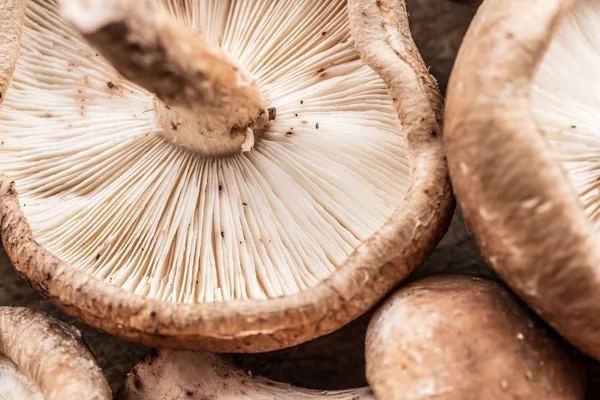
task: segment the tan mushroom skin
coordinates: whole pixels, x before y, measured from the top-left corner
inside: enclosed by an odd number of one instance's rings
[[[251,372],[241,370],[225,357],[209,353],[161,350],[158,354],[148,355],[128,376],[126,382],[118,398],[124,400],[169,400],[178,398],[224,400],[319,400],[371,400],[375,398],[369,388],[363,388],[351,390],[329,391],[309,390],[255,376]]]
[[[0,353],[0,399],[5,400],[44,400],[38,389],[33,382],[23,374],[23,372],[8,358]]]
[[[59,14],[59,4],[51,0],[29,1],[18,62],[0,116],[0,147],[2,238],[14,265],[36,288],[71,313],[109,332],[147,344],[234,351],[278,349],[325,334],[357,317],[420,264],[446,231],[454,207],[443,154],[440,95],[410,36],[404,2],[367,0],[310,2],[283,1],[229,2],[209,0],[139,2],[63,0],[62,10],[70,24]],[[75,30],[98,48],[90,47]],[[63,69],[48,67],[58,61]]]
[[[497,283],[472,277],[443,275],[422,279],[400,289],[377,311],[369,326],[366,343],[367,378],[378,400],[414,400],[437,399],[443,400],[520,399],[575,400],[585,398],[585,373],[580,362],[572,350],[567,350],[564,343],[521,305],[514,295]]]
[[[486,257],[505,281],[548,322],[573,344],[596,358],[600,358],[599,279],[600,252],[596,219],[598,210],[597,167],[598,138],[595,117],[597,106],[594,88],[598,38],[595,21],[600,15],[597,1],[557,1],[527,0],[516,2],[489,0],[482,5],[466,37],[458,57],[448,93],[445,134],[449,164],[456,194],[467,223]]]
[[[25,12],[25,0],[5,0],[0,5],[0,20],[4,22],[0,34],[0,46],[3,50],[0,54],[0,105],[1,105],[8,87],[16,61],[15,55],[18,54],[19,45],[19,41],[21,33],[21,28]]]
[[[24,308],[0,307],[0,385],[5,372],[12,374],[13,378],[20,379],[22,391],[30,390],[33,399],[56,400],[79,400],[83,397],[92,400],[112,400],[111,390],[98,364],[76,329],[44,314]],[[30,397],[15,397],[15,400],[30,399]],[[0,397],[4,394],[0,387]]]

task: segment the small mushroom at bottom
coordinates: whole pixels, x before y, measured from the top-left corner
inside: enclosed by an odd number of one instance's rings
[[[0,399],[15,400],[85,400],[112,400],[111,390],[103,373],[89,349],[82,339],[78,330],[45,314],[25,308],[9,307],[0,307]]]
[[[583,399],[585,395],[585,375],[576,354],[564,346],[560,339],[547,328],[500,284],[478,278],[454,275],[430,277],[412,283],[397,291],[376,313],[369,325],[366,342],[367,379],[378,400],[400,399],[405,400],[434,399],[438,400],[519,399],[569,400]]]
[[[126,381],[117,398],[121,400],[165,400],[188,399],[233,400],[309,400],[313,399],[332,400],[371,400],[375,398],[370,388],[364,388],[335,391],[328,391],[304,389],[287,384],[272,381],[263,377],[255,376],[234,365],[232,361],[225,356],[202,352],[161,350],[149,355],[128,374]]]

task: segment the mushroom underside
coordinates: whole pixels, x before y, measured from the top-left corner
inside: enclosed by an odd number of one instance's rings
[[[309,390],[255,376],[249,371],[245,371],[237,367],[227,357],[214,354],[198,352],[160,350],[157,354],[151,354],[138,364],[128,376],[119,398],[125,400],[145,399],[146,400],[170,398],[177,398],[227,400],[261,400],[282,399],[299,400],[303,399],[360,400],[375,399],[369,388],[333,391]]]
[[[8,357],[0,353],[0,399],[5,400],[43,400],[42,395],[36,385],[28,378],[22,372]]]
[[[195,152],[177,142],[188,121],[179,114],[164,114],[169,107],[151,93],[124,78],[61,17],[57,1],[39,0],[29,2],[22,34],[21,53],[0,114],[0,169],[16,182],[21,207],[37,241],[67,263],[133,293],[170,302],[197,303],[226,300],[270,298],[298,293],[328,278],[362,242],[375,233],[402,203],[411,182],[408,143],[384,81],[360,59],[351,36],[345,0],[298,2],[193,0],[187,2],[159,0],[159,7],[242,65],[257,83],[267,102],[270,124],[255,140],[253,150],[221,156],[209,156]]]
[[[577,0],[561,22],[541,63],[535,76],[531,94],[531,111],[540,128],[545,135],[552,151],[567,173],[568,178],[590,220],[597,226],[600,222],[600,127],[599,122],[600,98],[598,90],[600,83],[600,72],[597,67],[600,57],[600,0]]]

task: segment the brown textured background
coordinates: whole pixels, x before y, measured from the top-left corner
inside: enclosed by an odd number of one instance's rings
[[[332,389],[362,386],[366,384],[364,376],[364,336],[369,317],[366,315],[339,331],[328,336],[291,349],[259,355],[235,355],[235,359],[243,367],[279,380],[299,385],[322,389]],[[423,56],[444,91],[461,40],[475,11],[476,6],[456,3],[449,0],[407,0],[413,34]],[[91,328],[65,315],[27,286],[11,268],[3,249],[0,253],[0,305],[26,306],[45,311],[78,327],[104,369],[115,393],[120,387],[127,373],[150,349],[121,341]],[[481,258],[475,246],[465,231],[460,218],[456,217],[447,236],[427,262],[415,273],[413,277],[444,271],[466,272],[494,276]],[[599,370],[595,363],[589,362],[591,369]],[[590,394],[590,399],[599,399],[596,395]]]

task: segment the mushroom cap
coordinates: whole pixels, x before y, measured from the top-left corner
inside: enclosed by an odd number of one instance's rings
[[[574,109],[582,110],[580,114],[589,113],[587,99],[586,90],[594,79],[587,73],[596,67],[577,66],[577,60],[595,59],[588,46],[594,43],[593,31],[577,32],[572,23],[577,16],[571,0],[548,1],[528,0],[513,2],[489,0],[480,7],[460,50],[448,91],[445,133],[450,171],[456,196],[468,226],[485,256],[504,281],[539,314],[573,344],[596,358],[600,358],[600,286],[599,279],[600,251],[592,207],[584,207],[594,185],[582,188],[582,178],[577,179],[576,172],[587,168],[584,164],[593,161],[594,141],[586,138],[586,127],[564,126],[567,116],[579,121],[583,115],[571,115]],[[580,77],[579,85],[566,90],[563,84],[571,85],[574,75]],[[598,11],[592,11],[581,22],[585,28]],[[581,0],[576,7],[586,7],[597,3]],[[586,163],[570,162],[578,156],[587,158]],[[556,94],[544,97],[548,89]],[[554,70],[553,65],[565,68]]]
[[[103,373],[89,349],[82,339],[78,330],[45,314],[24,308],[8,307],[0,307],[0,376],[12,375],[20,381],[18,390],[38,398],[49,400],[70,400],[81,399],[82,393],[90,400],[112,400],[111,390]],[[0,398],[3,393],[4,386],[0,390]],[[26,400],[31,397],[21,397]]]
[[[50,229],[44,239],[36,236],[36,221],[48,221],[58,229],[69,222],[68,211],[57,220],[44,196],[36,198],[35,192],[40,187],[28,181],[0,175],[0,209],[3,243],[16,269],[39,291],[69,313],[98,328],[126,339],[153,346],[230,352],[245,351],[266,351],[294,345],[333,331],[365,312],[420,264],[436,245],[448,227],[454,206],[447,174],[440,131],[441,99],[435,81],[428,73],[411,38],[404,2],[397,0],[353,0],[348,2],[350,19],[348,30],[365,64],[373,69],[389,89],[389,96],[395,105],[389,109],[397,113],[406,136],[407,158],[410,162],[404,198],[377,227],[358,242],[329,274],[298,291],[248,299],[236,298],[199,302],[159,295],[164,287],[149,296],[111,284],[111,274],[99,269],[90,274],[96,260],[105,261],[94,252],[90,265],[74,266],[69,261],[68,250],[53,251],[53,244],[62,240],[81,241],[78,235],[61,235]],[[120,260],[135,265],[124,253],[109,261],[112,267]],[[40,4],[52,8],[56,3],[40,1],[29,3],[42,11]],[[177,274],[176,264],[167,262],[165,267]],[[13,174],[23,170],[14,163],[6,162],[13,167]],[[343,5],[343,0],[333,0],[326,4]],[[45,167],[40,164],[33,168],[44,174]],[[8,105],[5,101],[2,112],[8,116]],[[128,235],[120,235],[117,240],[128,240]],[[22,181],[26,190],[17,193]],[[215,239],[228,238],[226,231]],[[24,201],[25,192],[35,193]],[[86,229],[95,225],[82,221]],[[11,74],[13,70],[4,70],[3,75]],[[314,246],[307,254],[319,251]],[[112,239],[104,237],[109,245]],[[288,266],[281,262],[282,270]]]
[[[237,367],[225,356],[200,352],[160,350],[157,354],[151,354],[138,364],[128,376],[118,398],[124,400],[151,400],[184,398],[188,399],[239,400],[269,400],[274,399],[299,400],[303,399],[360,400],[375,399],[369,387],[349,390],[328,391],[305,389],[255,376]]]
[[[460,400],[491,399],[583,399],[585,392],[585,373],[573,350],[566,348],[564,342],[540,322],[534,315],[524,308],[515,296],[498,283],[473,277],[440,275],[416,281],[400,289],[385,302],[370,321],[366,341],[367,379],[378,400],[403,398],[407,400],[428,399]]]
[[[0,3],[0,18],[3,22],[2,34],[0,36],[0,48],[3,50],[0,55],[0,104],[2,103],[5,91],[8,87],[15,65],[19,50],[21,28],[26,7],[26,0],[7,0]]]
[[[12,400],[43,400],[42,395],[37,388],[10,359],[0,353],[0,398]]]

